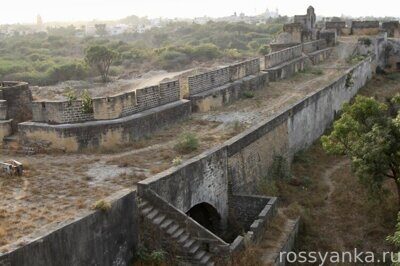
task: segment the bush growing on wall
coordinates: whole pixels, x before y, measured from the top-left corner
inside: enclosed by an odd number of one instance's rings
[[[84,90],[81,97],[82,97],[82,110],[83,112],[88,114],[93,113],[93,101],[88,91],[86,90]]]
[[[198,149],[199,145],[199,141],[197,137],[197,136],[192,133],[184,133],[179,137],[178,142],[175,146],[175,148],[179,153],[186,154],[190,153]]]

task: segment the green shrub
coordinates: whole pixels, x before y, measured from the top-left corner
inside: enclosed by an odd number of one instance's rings
[[[270,53],[271,51],[270,47],[266,45],[264,45],[260,47],[258,51],[259,54],[262,55],[266,55]]]
[[[175,146],[175,149],[179,152],[183,154],[187,154],[192,152],[198,149],[199,145],[199,141],[197,137],[197,136],[192,133],[183,133],[179,138],[178,142]]]
[[[195,46],[193,50],[193,58],[199,60],[210,60],[215,59],[221,56],[221,53],[219,49],[215,44],[207,43],[206,44],[202,44],[198,46]]]
[[[65,93],[66,94],[64,94],[67,99],[67,100],[69,104],[70,105],[71,105],[73,101],[77,100],[77,97],[75,91],[73,89],[69,88]]]
[[[87,65],[83,62],[75,61],[77,62],[67,63],[53,67],[50,71],[50,79],[56,83],[61,81],[72,80],[81,80],[87,77],[89,71]]]
[[[311,74],[318,75],[323,75],[324,73],[322,69],[318,68],[313,68],[310,70]]]
[[[268,179],[273,180],[286,180],[291,178],[291,174],[289,164],[286,158],[282,156],[274,156],[273,162],[268,172]]]
[[[136,252],[136,256],[137,260],[146,264],[153,265],[161,265],[165,262],[167,258],[166,257],[167,253],[165,251],[161,250],[156,250],[150,251],[146,248],[142,246],[140,246]]]
[[[87,113],[88,114],[93,113],[93,101],[88,91],[89,90],[84,90],[81,97],[82,99],[82,109],[83,113]]]
[[[358,42],[364,45],[369,46],[373,43],[372,42],[370,38],[364,37],[362,37],[358,39]]]
[[[254,98],[255,95],[254,94],[252,91],[244,91],[243,94],[244,97],[247,98]]]

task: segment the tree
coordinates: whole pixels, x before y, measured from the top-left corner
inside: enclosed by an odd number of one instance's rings
[[[108,81],[108,77],[109,69],[113,61],[118,57],[118,53],[104,46],[100,45],[96,45],[88,48],[85,52],[85,61],[90,65],[93,67],[97,68],[102,78],[103,83]]]
[[[400,248],[400,214],[399,212],[397,220],[396,229],[395,233],[391,236],[388,236],[386,240],[393,244],[396,248]],[[398,254],[394,254],[394,256],[390,258],[394,261],[392,261],[392,266],[400,266],[400,260],[399,256],[400,252],[396,253]]]
[[[357,96],[353,105],[345,104],[341,118],[334,123],[333,131],[327,136],[322,136],[322,141],[323,147],[327,152],[335,154],[345,154],[351,159],[353,170],[363,184],[367,186],[372,196],[379,197],[383,195],[383,182],[388,179],[393,179],[397,186],[400,207],[400,116],[398,112],[398,105],[400,98],[398,95],[387,103],[380,103],[372,98]]]
[[[95,24],[96,34],[98,34],[100,36],[105,36],[107,33],[106,28],[106,24]]]

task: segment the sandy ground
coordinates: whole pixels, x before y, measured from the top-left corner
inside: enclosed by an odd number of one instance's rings
[[[96,201],[124,188],[134,188],[137,182],[173,166],[172,161],[178,157],[183,161],[188,159],[214,146],[227,140],[263,119],[270,117],[278,110],[305,97],[310,93],[328,84],[345,71],[341,61],[334,58],[316,67],[324,70],[323,75],[316,75],[309,72],[296,74],[293,78],[269,84],[266,88],[255,92],[255,97],[250,99],[244,99],[215,111],[201,114],[194,114],[190,119],[178,123],[161,131],[149,138],[133,144],[127,147],[121,147],[107,153],[81,154],[60,154],[25,156],[13,156],[12,158],[23,162],[27,169],[23,177],[0,177],[0,252],[8,250],[6,245],[51,223],[58,222],[73,218],[79,214],[91,208]],[[189,154],[181,154],[174,149],[178,136],[184,132],[190,132],[196,135],[201,143],[198,150]],[[0,160],[10,159],[10,155],[0,155]],[[165,74],[160,74],[153,81],[165,78]]]

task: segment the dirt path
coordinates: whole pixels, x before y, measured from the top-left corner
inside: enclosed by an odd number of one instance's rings
[[[332,180],[332,176],[343,167],[348,165],[348,161],[344,160],[345,161],[341,161],[330,168],[326,170],[326,172],[322,175],[322,179],[324,182],[328,187],[329,188],[328,193],[326,197],[327,204],[330,205],[332,204],[331,197],[335,189],[335,185],[333,181]]]
[[[337,215],[336,212],[337,212],[335,204],[333,203],[332,196],[336,188],[335,183],[333,179],[336,174],[340,174],[340,170],[349,165],[349,162],[346,160],[341,160],[325,171],[322,176],[323,183],[328,187],[328,192],[325,198],[326,204],[326,213],[329,217],[324,220],[326,224],[324,225],[328,228],[333,221],[331,218]],[[337,250],[345,250],[345,244],[343,240],[340,235],[335,235],[334,237],[337,244]]]

